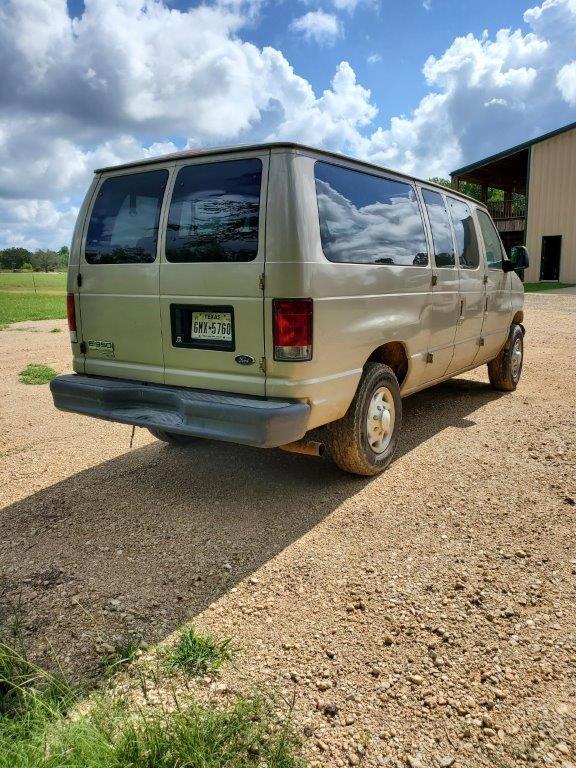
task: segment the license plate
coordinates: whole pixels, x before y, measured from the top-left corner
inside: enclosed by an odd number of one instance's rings
[[[232,341],[232,320],[231,313],[227,312],[197,311],[192,311],[191,338],[194,340],[211,341]]]

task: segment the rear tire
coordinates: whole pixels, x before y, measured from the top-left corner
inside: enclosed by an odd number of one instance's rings
[[[514,391],[518,385],[521,375],[523,363],[523,343],[524,335],[521,326],[517,324],[512,324],[506,343],[496,358],[488,363],[488,371],[490,383],[494,389],[501,391]]]
[[[158,429],[149,428],[148,430],[153,436],[159,440],[174,446],[184,446],[188,445],[196,439],[190,436],[170,432]]]
[[[342,419],[327,425],[327,441],[330,454],[335,464],[344,471],[363,476],[374,476],[384,471],[391,462],[397,446],[402,420],[402,404],[399,385],[395,375],[390,367],[377,363],[368,363],[365,367],[357,392],[346,414]]]

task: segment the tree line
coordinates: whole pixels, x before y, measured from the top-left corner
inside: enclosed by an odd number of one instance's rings
[[[460,181],[459,187],[459,191],[471,197],[481,200],[481,185],[475,183],[464,181]],[[494,188],[488,188],[487,204],[498,203],[502,203],[505,198],[505,194],[502,190]],[[512,193],[512,202],[515,207],[517,205],[522,207],[525,203],[525,196],[519,193]],[[428,180],[435,183],[450,188],[451,186],[451,180],[440,177],[433,177]]]
[[[38,249],[33,252],[25,248],[17,247],[13,247],[0,250],[0,270],[12,271],[49,272],[65,270],[68,266],[69,254],[69,248],[63,245],[57,252],[50,249]]]

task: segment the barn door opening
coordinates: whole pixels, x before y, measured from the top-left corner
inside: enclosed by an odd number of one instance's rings
[[[561,246],[562,236],[543,236],[542,242],[540,280],[545,281],[558,281],[560,276],[560,268]]]

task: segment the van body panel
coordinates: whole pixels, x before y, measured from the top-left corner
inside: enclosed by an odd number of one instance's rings
[[[479,213],[482,209],[476,207],[475,211],[483,260],[485,279],[485,293],[484,314],[481,334],[482,342],[475,360],[478,364],[489,361],[497,355],[507,339],[512,316],[512,285],[515,278],[521,286],[521,282],[515,273],[505,273],[501,268],[489,266],[486,255],[486,246],[479,220]],[[505,253],[499,234],[494,226],[494,230],[503,254]]]
[[[164,382],[164,363],[160,316],[159,283],[159,239],[157,235],[151,248],[153,261],[128,263],[100,263],[88,260],[90,248],[89,229],[99,200],[105,200],[109,183],[132,182],[137,189],[141,174],[149,178],[151,171],[130,169],[120,173],[102,174],[98,180],[87,216],[79,258],[80,285],[78,289],[79,311],[84,352],[84,373],[160,383]],[[110,251],[114,251],[113,237],[123,238],[122,227],[133,218],[137,221],[140,215],[133,193],[126,193],[115,219],[107,222],[105,217],[102,226],[110,236]],[[153,202],[157,209],[157,230],[161,228],[167,197],[165,193],[173,164],[155,167],[157,195]],[[141,240],[148,240],[149,231],[143,228]],[[127,207],[127,214],[121,213]]]
[[[485,286],[483,281],[485,271],[479,267],[475,270],[459,268],[459,296],[461,309],[456,328],[453,357],[447,371],[451,376],[453,372],[467,367],[473,363],[478,353],[484,318]]]
[[[272,349],[272,301],[273,297],[314,298],[314,326],[313,359],[307,362],[278,362],[268,355],[266,394],[273,396],[309,396],[312,407],[311,418],[315,424],[342,417],[353,398],[364,364],[377,349],[388,342],[397,341],[404,345],[409,362],[408,372],[403,386],[413,386],[426,376],[430,317],[432,310],[431,266],[394,266],[379,264],[337,263],[329,261],[324,254],[320,237],[314,170],[318,157],[302,152],[272,153],[271,164],[266,259],[265,320],[266,349]],[[385,178],[397,179],[395,174],[382,173]],[[355,168],[353,161],[343,167]]]
[[[161,325],[166,384],[195,387],[256,395],[265,395],[265,382],[262,278],[264,271],[266,244],[266,213],[269,160],[269,153],[242,153],[211,157],[210,163],[233,163],[238,160],[258,160],[261,166],[261,180],[258,219],[258,252],[252,260],[239,262],[172,262],[167,259],[166,248],[170,228],[164,227],[159,268]],[[221,349],[177,346],[174,339],[173,308],[187,306],[201,311],[208,310],[232,312],[234,344],[231,349]],[[171,184],[171,192],[178,183],[178,173],[183,169],[206,166],[206,158],[198,157],[176,164]],[[252,364],[242,365],[235,360],[239,356],[252,359]]]
[[[454,353],[454,344],[460,308],[459,299],[459,273],[455,263],[453,267],[445,267],[436,263],[435,244],[429,213],[423,196],[426,191],[434,192],[441,199],[447,215],[445,196],[437,189],[419,186],[421,205],[427,234],[432,270],[431,276],[432,282],[429,317],[429,334],[428,351],[430,355],[420,383],[432,382],[443,376],[450,366]],[[451,227],[448,233],[452,249],[455,249]]]

